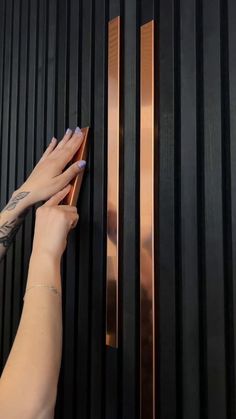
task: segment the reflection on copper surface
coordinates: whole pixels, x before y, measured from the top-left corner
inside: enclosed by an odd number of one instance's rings
[[[107,192],[107,267],[106,276],[107,280],[106,309],[106,344],[113,347],[118,347],[118,258],[119,204],[119,147],[120,125],[120,33],[120,17],[117,17],[109,22],[108,35],[108,153]]]
[[[154,290],[154,21],[151,21],[141,27],[141,64],[140,93],[141,97],[140,122],[140,417],[143,419],[155,419],[155,413],[155,328],[154,315],[155,311]]]
[[[84,170],[83,172],[78,174],[70,183],[72,186],[69,193],[66,196],[62,202],[63,204],[67,205],[76,206],[84,174]],[[70,164],[80,160],[85,160],[86,162],[88,155],[88,139],[89,127],[85,127],[87,128],[81,128],[84,138],[82,143],[79,149],[71,161]]]

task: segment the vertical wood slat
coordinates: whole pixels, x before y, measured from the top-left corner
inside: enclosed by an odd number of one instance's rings
[[[183,336],[178,336],[180,348],[180,358],[178,362],[180,366],[179,373],[181,377],[181,383],[179,391],[180,399],[179,404],[181,409],[179,413],[182,418],[200,419],[200,396],[199,357],[199,322],[198,275],[198,235],[197,212],[197,131],[196,108],[196,31],[195,20],[196,6],[195,1],[180,0],[179,9],[179,58],[179,81],[182,90],[176,93],[178,97],[179,120],[179,133],[178,154],[179,160],[178,167],[180,171],[178,175],[179,183],[179,216],[178,221],[180,234],[178,243],[180,268],[179,276],[180,284],[180,292],[178,302],[181,314],[179,331]]]
[[[1,192],[1,202],[4,202],[4,207],[9,197],[8,185],[9,183],[8,177],[9,151],[10,117],[11,119],[11,82],[12,60],[12,47],[13,25],[13,2],[11,1],[7,3],[6,16],[6,42],[4,62],[5,71],[4,84],[3,111],[2,122],[3,120],[2,129],[2,136],[5,140],[2,147],[2,156],[1,154],[2,161]],[[3,279],[5,284],[4,293],[3,337],[3,345],[2,349],[3,363],[5,363],[10,347],[10,326],[11,316],[11,281],[10,277],[6,280],[12,249],[12,247],[9,256],[9,262],[6,256],[4,261],[5,267],[3,274],[4,275]]]
[[[27,92],[27,74],[29,31],[28,32],[29,24],[29,11],[28,0],[21,0],[21,14],[19,44],[19,89],[18,98],[19,102],[18,106],[17,123],[17,130],[16,145],[17,149],[16,184],[16,188],[21,186],[25,179],[24,171],[25,163],[25,149],[26,127]],[[22,286],[23,278],[23,248],[22,243],[24,243],[24,223],[17,234],[17,238],[15,242],[15,255],[14,278],[13,311],[12,338],[14,340],[19,323],[20,316],[23,304],[22,295],[24,290]]]
[[[27,58],[28,60],[27,67],[28,65],[27,74],[27,106],[25,118],[26,118],[26,131],[25,154],[25,168],[24,177],[27,178],[33,169],[35,161],[35,140],[37,121],[36,122],[37,108],[37,76],[36,72],[37,64],[38,36],[38,0],[29,1],[29,41],[28,45],[29,51]],[[24,222],[24,243],[23,266],[23,293],[25,289],[28,272],[28,266],[30,258],[33,234],[33,208],[31,208]]]
[[[94,139],[92,122],[93,114],[93,102],[92,98],[93,94],[93,61],[94,29],[93,22],[94,4],[93,0],[82,0],[80,10],[81,16],[80,20],[81,24],[80,62],[79,65],[81,77],[80,82],[81,95],[79,99],[81,122],[81,127],[90,126],[90,143],[89,152],[83,186],[80,193],[81,197],[78,210],[80,215],[78,231],[79,241],[77,250],[79,259],[78,264],[77,291],[76,295],[77,301],[76,324],[76,342],[75,383],[75,387],[81,390],[76,394],[77,400],[75,414],[76,418],[89,417],[90,403],[90,359],[91,311],[91,280],[92,282],[91,268],[92,254],[91,256],[92,234],[92,184],[93,180],[92,176],[91,167],[92,152]]]
[[[105,116],[107,111],[106,96],[107,87],[106,83],[107,77],[107,56],[106,52],[107,34],[107,0],[99,0],[94,3],[94,74],[93,116],[94,138],[93,147],[90,148],[93,177],[92,183],[93,205],[92,222],[93,222],[92,245],[92,273],[91,296],[91,344],[90,348],[91,354],[90,385],[90,416],[99,419],[104,418],[104,395],[104,374],[105,348],[104,344],[105,340],[105,250],[104,252],[106,195],[104,174],[106,161],[106,148],[105,139],[107,134],[107,130],[105,122]]]
[[[182,414],[183,408],[183,381],[182,370],[183,366],[182,349],[181,345],[183,339],[182,310],[183,310],[181,302],[182,282],[182,266],[181,229],[181,221],[180,210],[181,194],[180,169],[182,162],[180,158],[181,154],[181,145],[180,147],[181,131],[180,95],[181,89],[180,80],[180,45],[181,41],[180,8],[180,3],[178,0],[174,2],[174,148],[174,194],[175,216],[175,273],[176,295],[176,304],[175,308],[176,324],[176,400],[177,416]]]
[[[77,398],[76,389],[74,385],[75,375],[75,360],[76,356],[75,349],[75,312],[77,308],[77,303],[76,298],[77,294],[76,290],[79,279],[78,276],[77,256],[79,251],[77,238],[78,234],[78,226],[70,234],[70,239],[66,251],[66,274],[64,278],[66,290],[64,294],[65,306],[64,337],[64,365],[63,388],[64,399],[63,412],[64,417],[75,417],[75,406]],[[69,3],[67,20],[68,24],[67,38],[67,81],[67,124],[71,129],[75,129],[78,123],[80,116],[80,111],[78,105],[78,101],[80,85],[79,84],[80,77],[79,68],[79,60],[80,50],[79,46],[80,38],[80,10],[78,1],[72,0]]]
[[[224,2],[220,0],[220,38],[221,44],[220,48],[221,60],[221,114],[222,118],[221,129],[222,157],[222,197],[223,227],[223,257],[224,279],[224,294],[225,316],[225,344],[226,366],[226,414],[227,418],[234,418],[236,413],[235,396],[235,366],[234,345],[233,292],[233,267],[232,238],[233,234],[232,225],[232,194],[231,190],[232,186],[231,177],[231,149],[230,126],[230,89],[229,66],[229,30],[228,7],[228,1]]]
[[[207,415],[207,405],[206,378],[207,374],[206,361],[206,327],[205,329],[206,319],[205,266],[204,229],[204,147],[204,120],[203,97],[204,92],[203,87],[203,9],[202,1],[198,1],[196,4],[196,35],[197,39],[196,58],[196,104],[197,109],[196,113],[197,123],[197,170],[198,174],[197,179],[197,205],[198,227],[198,261],[199,283],[199,346],[200,366],[199,370],[200,376],[200,406],[201,416],[206,419]]]
[[[175,237],[175,130],[174,73],[174,0],[160,0],[159,16],[159,62],[160,70],[159,84],[160,88],[159,93],[159,152],[160,158],[159,181],[159,240],[158,259],[159,263],[158,282],[158,310],[159,314],[158,337],[158,351],[159,355],[158,364],[158,385],[159,389],[157,405],[160,418],[176,418],[177,410],[176,381],[176,304]]]
[[[55,104],[55,135],[58,139],[59,142],[68,127],[68,77],[67,68],[68,52],[68,34],[69,14],[68,16],[69,3],[61,0],[57,2],[56,31],[56,51],[55,98],[54,96]],[[62,362],[59,378],[57,400],[56,411],[56,415],[59,419],[63,417],[64,407],[64,360],[65,338],[65,332],[63,335]],[[65,321],[66,287],[66,283],[62,280],[62,293],[64,297],[62,300],[62,312],[63,324]],[[62,278],[66,278],[66,257],[63,257],[61,265],[61,272]],[[67,392],[65,396],[69,396]],[[63,26],[63,32],[61,29]]]
[[[236,168],[235,164],[236,158],[236,144],[235,140],[236,136],[236,82],[235,78],[236,70],[236,53],[235,49],[236,27],[236,4],[233,0],[228,0],[227,18],[228,26],[228,36],[227,40],[228,44],[228,61],[229,103],[228,101],[229,108],[228,112],[229,120],[229,136],[230,158],[230,190],[231,194],[230,211],[231,223],[230,221],[231,233],[231,252],[232,258],[231,267],[231,289],[232,293],[231,298],[231,309],[230,316],[232,327],[230,340],[232,355],[230,368],[232,376],[229,405],[229,418],[232,419],[235,417],[236,413],[235,398],[236,400],[236,257],[235,259],[236,251],[236,216],[235,218],[236,210]]]
[[[2,138],[8,138],[9,128],[10,99],[11,85],[10,87],[11,64],[11,58],[12,50],[11,52],[12,40],[12,32],[13,6],[12,1],[6,3],[5,22],[5,44],[3,62],[2,64],[4,68],[3,88],[2,109],[2,127],[1,134]],[[8,196],[7,185],[8,187],[7,170],[9,142],[7,141],[2,141],[1,158],[1,169],[4,176],[1,176],[1,202],[6,203]]]
[[[2,105],[3,84],[4,69],[3,64],[5,45],[5,1],[1,1],[0,4],[0,31],[0,64],[1,62],[0,69],[0,115],[2,115]],[[1,133],[2,123],[2,116],[0,118],[0,131]],[[1,151],[2,143],[2,135],[0,138],[0,149]],[[0,171],[1,169],[1,158],[0,160]]]
[[[67,85],[68,81],[67,76],[67,72],[68,46],[67,41],[68,43],[67,35],[68,37],[68,11],[69,3],[60,0],[57,5],[57,30],[56,37],[57,41],[56,48],[57,53],[56,70],[56,89],[55,96],[56,112],[56,116],[55,133],[58,138],[58,142],[62,138],[67,128],[68,121],[67,96],[68,98]],[[61,28],[63,24],[63,32]]]
[[[47,69],[46,73],[47,77],[46,82],[46,93],[45,91],[46,99],[46,104],[45,108],[46,113],[45,118],[45,140],[47,141],[51,138],[56,135],[54,121],[55,123],[55,93],[56,55],[57,51],[56,44],[57,22],[57,0],[53,0],[48,3],[48,7],[47,11],[48,15],[47,17],[48,23],[48,32],[47,53],[46,61],[45,65]]]
[[[45,97],[45,92],[46,70],[45,64],[46,56],[47,30],[47,2],[44,0],[39,2],[38,9],[38,30],[39,34],[37,43],[38,47],[37,46],[36,76],[36,101],[37,99],[36,112],[35,143],[34,164],[37,164],[43,153],[47,144],[45,144],[44,131],[45,133],[45,115],[44,108],[46,100]]]
[[[13,14],[12,48],[12,54],[11,85],[11,94],[10,117],[9,140],[9,149],[8,176],[9,183],[8,184],[8,190],[11,196],[16,187],[15,182],[16,178],[17,158],[17,137],[18,123],[17,119],[19,108],[18,109],[19,78],[19,38],[20,16],[20,2],[14,3]],[[7,321],[10,326],[9,333],[11,342],[12,338],[13,308],[14,288],[16,284],[14,275],[15,257],[15,241],[10,247],[7,256],[6,277],[11,279],[5,283],[9,285],[9,311],[5,313]],[[5,301],[7,301],[7,297],[5,297]]]
[[[223,241],[222,208],[222,157],[221,134],[221,93],[220,88],[221,84],[220,71],[220,1],[203,1],[203,55],[204,111],[204,196],[205,206],[204,210],[205,224],[205,270],[206,292],[206,318],[207,346],[207,397],[208,419],[226,419],[226,393],[225,370],[225,347],[224,302]]]
[[[139,133],[139,73],[138,69],[139,57],[139,10],[137,2],[132,0],[128,2],[124,2],[123,55],[124,64],[123,75],[123,110],[124,118],[123,127],[124,149],[123,210],[123,237],[122,246],[123,252],[121,261],[122,263],[122,279],[121,288],[122,310],[121,319],[122,323],[121,356],[121,376],[120,407],[122,419],[127,419],[133,416],[137,419],[139,412],[139,336],[137,320],[139,315],[139,282],[138,249],[139,232],[137,227],[138,211],[138,200],[139,194],[138,185],[135,181],[138,177],[138,169],[139,149],[138,145]]]
[[[1,178],[2,180],[2,168],[3,160],[2,162],[3,140],[2,142],[3,124],[4,90],[5,65],[4,67],[5,51],[6,21],[6,1],[1,2],[1,49],[0,72],[1,82],[0,89],[1,87],[0,93],[1,91],[0,100],[0,137],[1,135],[0,144],[0,149],[1,153],[0,156],[0,160]],[[4,279],[5,265],[5,261],[3,260],[0,265],[0,280],[1,278],[0,285],[0,366],[2,366],[3,358],[2,359],[3,337],[3,329],[4,307],[4,295],[5,283]],[[0,180],[0,195],[2,199],[2,184]]]

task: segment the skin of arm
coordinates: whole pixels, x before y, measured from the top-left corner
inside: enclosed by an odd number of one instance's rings
[[[11,199],[3,210],[0,214],[0,262],[4,257],[13,240],[15,236],[26,216],[31,206],[31,204],[27,201],[27,197],[30,193],[26,191],[19,192],[15,191],[12,195]]]
[[[83,137],[78,128],[72,136],[72,130],[68,130],[56,148],[56,138],[51,142],[42,157],[25,183],[14,192],[11,199],[0,215],[1,236],[0,251],[0,261],[5,254],[30,207],[38,202],[50,199],[46,203],[37,209],[33,248],[30,261],[26,288],[36,283],[54,285],[61,292],[60,261],[66,246],[68,232],[77,225],[78,217],[76,206],[58,205],[70,190],[69,182],[80,172],[84,170],[84,161],[82,166],[75,163],[63,171],[82,143]],[[62,345],[62,313],[60,296],[54,293],[48,288],[38,288],[27,291],[20,321],[15,339],[0,379],[0,418],[9,419],[53,419],[54,410],[61,359]]]
[[[80,171],[83,167],[80,168],[77,163],[72,164],[64,171],[65,167],[70,161],[81,145],[83,140],[83,134],[78,126],[74,132],[68,129],[61,141],[57,144],[57,140],[53,138],[37,164],[30,175],[20,188],[14,191],[10,200],[0,214],[0,262],[4,257],[14,238],[31,206],[41,201],[45,201],[64,188]]]
[[[0,380],[0,418],[9,419],[53,419],[54,413],[62,351],[62,305],[61,296],[44,287],[29,289],[25,294],[24,304],[20,322],[15,339]],[[75,227],[78,221],[77,208],[64,205],[57,205],[71,189],[69,185],[36,210],[36,220],[33,246],[29,266],[26,289],[31,286],[37,284],[53,285],[61,293],[60,261],[67,244],[67,236],[70,229]]]
[[[26,294],[20,322],[15,339],[0,380],[0,417],[7,419],[49,419],[53,419],[61,360],[62,346],[62,309],[60,296],[45,288],[30,289]],[[53,258],[51,254],[39,252],[32,252],[28,272],[27,287],[37,283],[42,283],[55,286],[61,292],[60,262],[59,258]]]

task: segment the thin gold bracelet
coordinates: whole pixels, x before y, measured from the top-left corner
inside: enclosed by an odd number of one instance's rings
[[[59,296],[61,297],[61,293],[59,292],[57,288],[51,285],[40,284],[36,284],[36,285],[31,286],[26,289],[25,292],[26,295],[26,292],[35,287],[44,287],[48,288],[53,292]],[[25,300],[25,295],[24,296],[23,300]]]

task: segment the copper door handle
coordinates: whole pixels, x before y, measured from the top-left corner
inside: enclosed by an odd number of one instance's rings
[[[119,16],[109,21],[108,38],[108,152],[107,157],[108,161],[107,190],[107,250],[106,283],[107,287],[106,292],[106,345],[118,348],[118,299],[119,257],[119,239],[118,235],[119,231],[119,153],[120,127],[120,18]]]
[[[154,47],[154,22],[153,20],[141,26],[141,51],[140,108],[140,414],[141,419],[154,419],[155,417],[155,355],[155,303],[154,248],[154,158]]]

